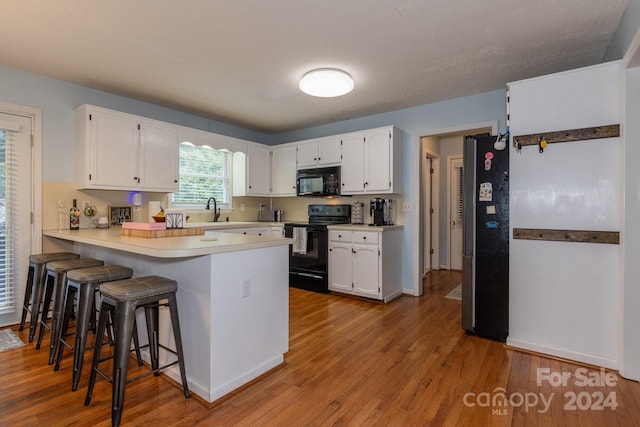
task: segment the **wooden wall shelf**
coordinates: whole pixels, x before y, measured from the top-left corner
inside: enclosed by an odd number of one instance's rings
[[[619,244],[619,232],[603,231],[562,230],[546,229],[513,228],[513,239],[537,240],[556,241],[575,242],[594,243]]]
[[[518,147],[538,145],[543,138],[548,143],[557,143],[575,141],[581,141],[595,139],[618,137],[620,134],[620,124],[613,124],[615,125],[601,126],[561,131],[542,133],[526,135],[514,136],[513,141],[514,146]]]

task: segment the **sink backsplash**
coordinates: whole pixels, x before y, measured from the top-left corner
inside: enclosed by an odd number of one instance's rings
[[[232,221],[258,221],[259,204],[264,204],[268,210],[284,210],[284,222],[304,222],[308,221],[307,210],[308,204],[351,204],[357,201],[365,203],[365,224],[370,221],[368,206],[369,200],[376,195],[369,195],[365,197],[318,198],[296,197],[237,197],[233,198],[233,209],[229,211],[222,210],[219,221],[225,221],[227,217]],[[58,227],[58,213],[56,205],[58,200],[64,200],[67,205],[67,211],[71,207],[73,198],[77,199],[78,206],[82,212],[83,201],[87,201],[96,207],[97,212],[96,217],[103,216],[108,216],[108,206],[127,206],[133,204],[129,199],[131,193],[124,191],[92,190],[76,190],[76,183],[62,182],[43,182],[43,229],[53,229]],[[168,207],[168,194],[162,193],[142,193],[142,206],[132,208],[133,221],[147,222],[149,217],[147,206],[148,201],[158,201],[164,207]],[[206,211],[203,205],[203,209],[187,209],[185,214],[189,216],[189,222],[205,222],[213,220],[213,210]],[[395,221],[398,225],[403,223],[402,196],[392,195],[394,202],[394,211]],[[79,227],[84,228],[89,228],[89,218],[82,214]],[[67,221],[64,228],[68,228]]]

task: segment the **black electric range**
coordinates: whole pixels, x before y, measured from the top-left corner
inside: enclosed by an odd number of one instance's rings
[[[318,204],[312,204],[308,206],[308,223],[284,223],[285,237],[294,239],[294,243],[290,246],[289,269],[289,282],[290,286],[320,293],[328,293],[328,234],[327,225],[336,224],[350,224],[351,205],[343,204],[338,205]]]

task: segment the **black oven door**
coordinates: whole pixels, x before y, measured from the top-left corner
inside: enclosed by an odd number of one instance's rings
[[[307,231],[307,238],[306,253],[293,252],[293,244],[289,248],[289,270],[290,286],[322,293],[328,293],[328,234],[326,226],[311,225],[305,224],[285,224],[285,237],[293,238],[293,227],[305,227]]]

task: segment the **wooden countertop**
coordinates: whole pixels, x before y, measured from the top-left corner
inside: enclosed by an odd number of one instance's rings
[[[148,238],[127,236],[121,235],[121,228],[110,228],[108,229],[98,229],[64,230],[43,230],[43,236],[93,245],[133,253],[162,258],[181,258],[255,249],[291,244],[291,239],[268,236],[254,236],[211,231],[204,235],[157,238]]]

